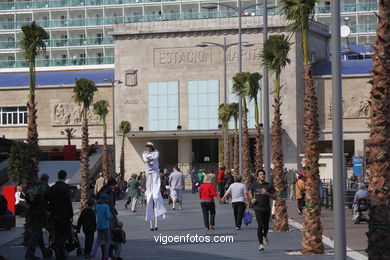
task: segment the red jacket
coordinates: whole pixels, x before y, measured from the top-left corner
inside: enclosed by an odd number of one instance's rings
[[[219,183],[224,182],[224,170],[219,170],[218,177],[218,181]]]
[[[213,197],[218,197],[218,195],[216,192],[214,185],[213,185],[209,183],[202,183],[204,184],[200,185],[199,191],[199,195],[200,199],[205,200],[213,200]]]

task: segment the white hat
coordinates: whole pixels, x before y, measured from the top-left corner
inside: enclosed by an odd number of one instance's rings
[[[154,147],[154,144],[151,142],[147,142],[145,146],[149,146]]]

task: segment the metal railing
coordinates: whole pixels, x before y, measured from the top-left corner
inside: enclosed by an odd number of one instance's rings
[[[75,46],[108,45],[113,44],[113,38],[109,37],[101,38],[95,38],[73,39],[54,39],[45,41],[46,45],[46,47],[60,47]],[[19,43],[14,41],[0,41],[0,49],[8,49],[19,48]]]
[[[347,4],[341,5],[341,12],[364,12],[377,11],[378,9],[378,4],[376,3],[368,3],[366,4]],[[321,14],[330,13],[331,11],[331,5],[316,5],[315,9],[315,13],[317,14]]]
[[[322,182],[323,191],[322,204],[323,207],[326,208],[333,210],[333,198],[334,200],[333,191],[333,181],[330,179],[323,179]],[[357,187],[353,187],[348,179],[347,178],[345,189],[345,197],[344,199],[345,203],[345,207],[351,209],[352,207],[355,194],[358,189],[358,184]]]
[[[62,59],[50,59],[36,60],[36,67],[42,67],[63,66],[74,66],[91,65],[95,65],[114,64],[114,57],[96,57],[92,58]],[[7,61],[0,61],[0,68],[20,68],[27,67],[27,63],[23,60],[17,60],[15,61],[9,60]]]

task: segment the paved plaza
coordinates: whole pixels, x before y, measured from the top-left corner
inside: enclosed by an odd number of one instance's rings
[[[184,210],[173,211],[165,200],[167,210],[166,219],[159,223],[159,231],[150,232],[148,223],[144,221],[145,213],[145,207],[139,207],[136,213],[131,212],[124,207],[125,200],[118,201],[117,206],[119,213],[119,219],[124,222],[124,229],[127,235],[127,242],[123,245],[122,255],[123,259],[206,259],[218,260],[245,259],[313,259],[313,256],[307,256],[287,254],[286,251],[296,251],[300,250],[301,232],[292,226],[290,232],[269,234],[270,243],[265,252],[257,252],[256,221],[238,232],[234,228],[233,215],[231,205],[222,205],[217,203],[216,230],[206,231],[203,227],[202,215],[198,196],[190,193],[185,193]],[[0,231],[0,254],[5,256],[7,260],[23,259],[25,250],[20,245],[23,219],[18,219],[18,228],[12,231]],[[204,235],[213,236],[232,236],[235,241],[231,243],[169,243],[165,245],[155,242],[154,236],[160,236],[188,236]],[[324,259],[333,259],[333,254],[315,256],[317,260]],[[67,259],[85,259],[82,257],[77,257],[74,250]],[[348,259],[366,259],[361,255],[355,252],[355,257]],[[327,251],[331,253],[333,249],[327,246]],[[292,211],[295,204],[290,202]],[[75,204],[73,209],[77,209],[79,204]],[[299,222],[298,217],[294,216],[295,221]],[[79,236],[83,243],[83,234]],[[365,246],[366,241],[364,240],[361,247]],[[331,228],[325,225],[325,230]],[[364,225],[359,227],[364,229]],[[96,259],[101,259],[100,255]]]

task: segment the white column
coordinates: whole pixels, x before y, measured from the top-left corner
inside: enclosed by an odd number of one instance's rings
[[[183,172],[186,177],[186,187],[189,188],[191,183],[190,182],[189,174],[192,161],[192,139],[189,137],[180,137],[178,140],[178,163],[181,168],[180,170]]]

